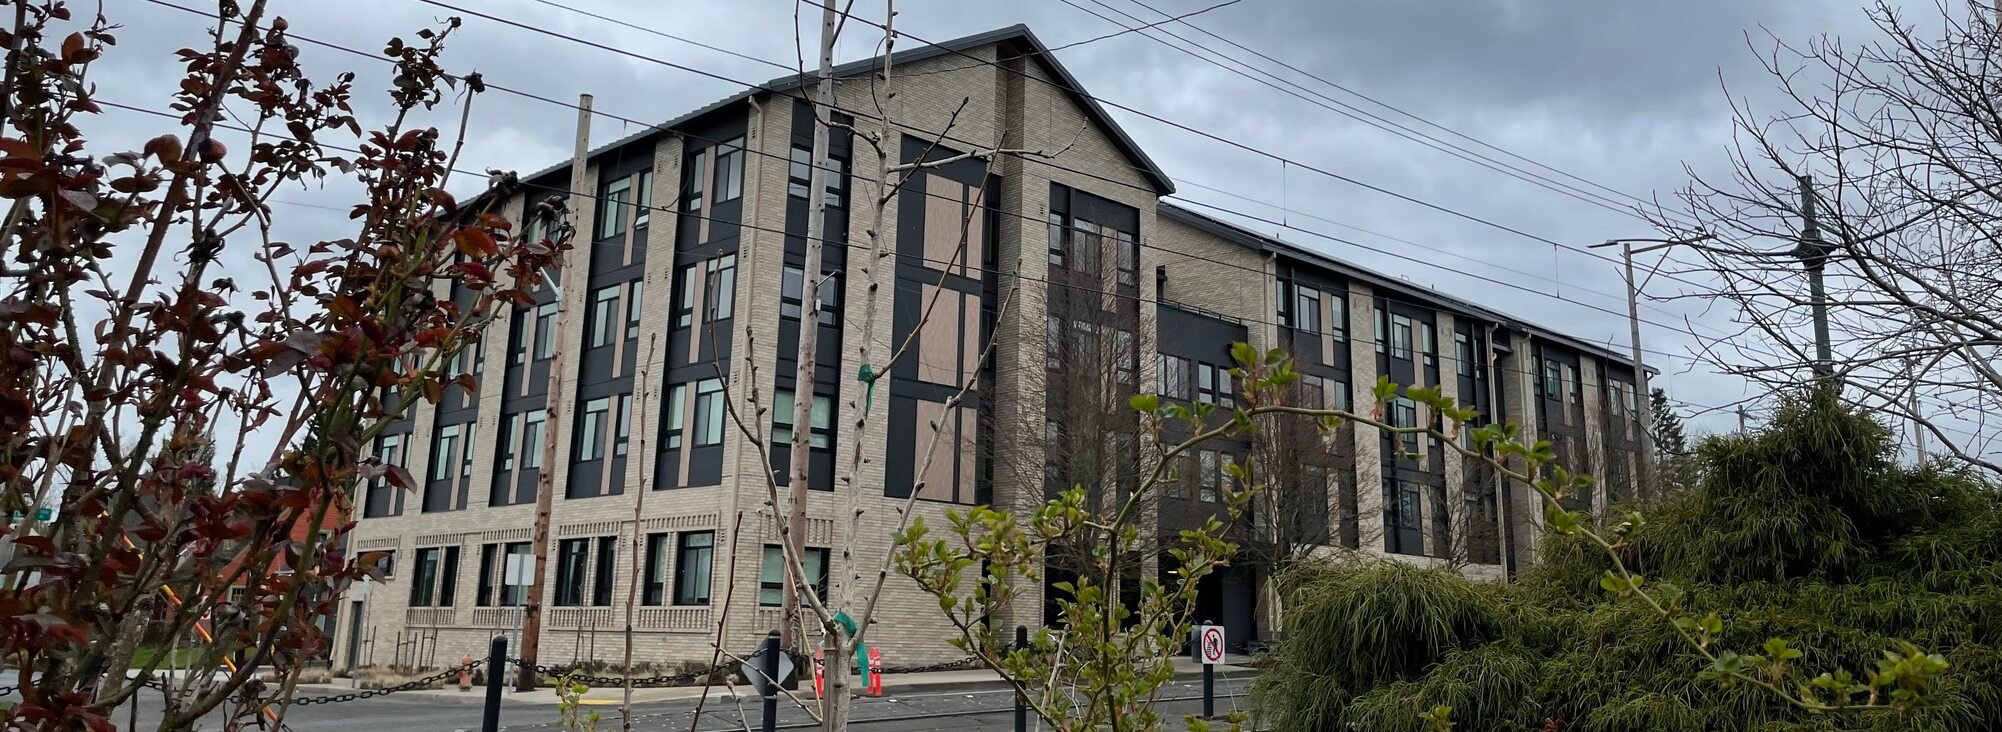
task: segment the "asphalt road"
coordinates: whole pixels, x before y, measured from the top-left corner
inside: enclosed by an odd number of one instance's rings
[[[481,710],[474,696],[463,700],[392,695],[337,704],[296,707],[287,712],[286,727],[297,732],[328,732],[336,730],[367,730],[383,732],[455,732],[479,730]],[[1012,696],[1005,690],[924,693],[857,700],[850,728],[872,732],[911,732],[948,729],[957,732],[1012,731]],[[758,730],[762,715],[759,700],[751,697],[738,704],[728,699],[710,699],[697,732]],[[650,731],[688,731],[693,717],[694,699],[634,704],[634,729]],[[501,728],[513,732],[554,732],[560,729],[556,707],[544,704],[503,703]],[[1201,712],[1201,682],[1176,682],[1163,689],[1160,711],[1173,729],[1183,715]],[[1245,706],[1249,679],[1218,679],[1216,707],[1219,714]],[[778,729],[802,730],[817,727],[808,715],[781,698]],[[149,694],[141,703],[136,730],[158,729],[158,695]],[[621,729],[617,706],[588,706],[602,715],[600,730]],[[204,719],[201,729],[222,729],[224,717],[218,713]],[[115,719],[121,729],[127,728],[129,708],[122,708]]]

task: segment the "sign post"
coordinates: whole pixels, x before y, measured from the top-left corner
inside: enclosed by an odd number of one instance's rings
[[[1203,718],[1214,718],[1214,691],[1215,667],[1225,662],[1225,631],[1223,627],[1205,622],[1196,628],[1195,654],[1203,666]]]

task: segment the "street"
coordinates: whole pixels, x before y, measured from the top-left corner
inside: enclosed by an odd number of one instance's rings
[[[336,730],[392,730],[412,732],[454,732],[479,729],[481,709],[476,692],[463,699],[397,695],[335,704],[296,706],[287,712],[286,727],[299,732],[320,732]],[[912,732],[950,728],[964,732],[1012,729],[1012,696],[1005,690],[933,692],[857,700],[851,728],[887,732]],[[710,699],[698,732],[759,729],[760,700],[748,697],[739,704],[728,698]],[[689,730],[695,704],[693,699],[634,704],[634,730]],[[502,729],[523,732],[561,731],[556,707],[547,704],[503,703]],[[1162,688],[1160,708],[1165,719],[1178,728],[1180,716],[1201,712],[1201,682],[1174,682]],[[1250,678],[1218,679],[1216,709],[1220,715],[1245,706]],[[798,730],[816,726],[808,715],[781,698],[778,728]],[[147,695],[139,711],[137,730],[155,729],[158,723],[158,695]],[[599,730],[619,729],[617,705],[593,705],[602,716]],[[219,729],[223,718],[219,712],[204,720],[203,729]],[[125,729],[130,707],[120,709],[115,721]]]

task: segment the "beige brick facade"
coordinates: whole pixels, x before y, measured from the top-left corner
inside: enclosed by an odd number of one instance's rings
[[[992,415],[996,424],[1039,425],[1043,422],[1045,315],[1048,309],[1048,191],[1055,182],[1131,208],[1139,218],[1139,384],[1155,384],[1155,307],[1167,303],[1240,321],[1260,349],[1277,344],[1276,260],[1320,256],[1277,244],[1259,248],[1160,215],[1162,182],[1097,115],[1057,88],[1061,83],[1042,62],[1019,54],[1041,46],[1024,34],[994,36],[954,53],[898,63],[891,111],[903,133],[922,138],[950,128],[946,145],[959,151],[1003,146],[1062,155],[1000,156],[991,171],[1000,181],[994,259],[1004,316],[996,320]],[[548,469],[556,487],[549,560],[539,568],[554,597],[558,541],[617,536],[610,605],[546,608],[540,661],[553,664],[588,658],[617,662],[630,582],[644,582],[646,535],[714,530],[710,604],[635,607],[635,661],[659,664],[709,660],[718,637],[730,652],[744,653],[781,621],[778,610],[757,604],[764,544],[777,542],[764,458],[733,424],[726,426],[720,484],[654,491],[657,434],[665,399],[666,341],[679,295],[674,250],[684,145],[697,142],[672,132],[624,143],[652,148],[654,205],[633,382],[632,451],[617,495],[565,500],[575,403],[564,404],[564,424],[550,424],[559,457]],[[344,603],[334,643],[336,666],[391,663],[400,642],[421,636],[427,664],[483,654],[490,636],[514,629],[519,609],[475,606],[482,545],[528,540],[534,505],[489,506],[510,345],[504,315],[486,339],[468,505],[461,511],[426,513],[414,497],[400,516],[362,519],[350,539],[352,551],[395,550],[397,576]],[[888,461],[889,419],[887,377],[872,398],[854,375],[865,363],[880,367],[893,351],[894,255],[873,257],[871,246],[897,253],[898,196],[888,198],[881,232],[871,232],[877,161],[872,147],[858,140],[852,155],[841,362],[834,445],[835,491],[811,493],[807,545],[830,548],[831,603],[858,615],[899,525],[903,500],[884,497]],[[737,411],[768,439],[777,367],[793,92],[759,92],[707,113],[742,117],[747,149],[728,387]],[[892,666],[956,659],[938,603],[892,572],[870,637]],[[1339,272],[1345,278],[1354,403],[1366,411],[1377,373],[1372,308],[1379,291],[1367,273]],[[565,367],[554,399],[577,393],[590,265],[589,243],[580,241],[565,263]],[[1362,549],[1382,555],[1379,435],[1354,430],[1355,484]],[[408,608],[417,549],[459,546],[453,606]],[[1527,332],[1502,322],[1510,354],[1495,365],[1510,417],[1534,434]],[[1520,486],[1503,513],[1519,567],[1531,559],[1541,509]],[[1041,428],[1000,432],[989,445],[998,463],[1041,465]],[[991,491],[995,505],[1022,511],[1042,499],[1042,482],[997,468]],[[1442,382],[1455,390],[1452,333],[1457,318],[1494,322],[1485,312],[1461,313],[1437,303]],[[418,405],[406,465],[423,475],[430,459],[432,406]],[[1040,586],[1024,586],[1015,607],[997,614],[996,623],[1040,625],[1044,598]],[[862,77],[837,84],[838,107],[873,114],[872,84]],[[1462,505],[1460,466],[1448,459],[1446,505],[1424,504],[1427,515]],[[588,232],[596,197],[574,196],[572,219]],[[916,513],[940,527],[951,504],[919,500]],[[597,191],[597,157],[584,177],[589,191]],[[1504,576],[1499,565],[1470,569],[1479,576]],[[517,197],[505,210],[518,221],[525,203]],[[892,134],[881,145],[895,155],[901,142]]]

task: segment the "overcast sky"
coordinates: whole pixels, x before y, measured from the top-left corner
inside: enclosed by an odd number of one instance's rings
[[[1757,101],[1770,89],[1745,34],[1803,40],[1815,34],[1868,35],[1864,17],[1849,1],[1721,0],[1639,3],[1580,0],[1244,0],[1189,19],[1199,28],[1352,90],[1352,94],[1284,69],[1180,23],[1147,33],[1128,33],[1057,53],[1093,96],[1537,236],[1580,247],[1614,237],[1655,235],[1643,221],[1450,156],[1321,107],[1347,105],[1604,197],[1666,197],[1687,180],[1682,166],[1722,171],[1731,130],[1723,85]],[[1112,114],[1177,183],[1182,197],[1289,225],[1251,223],[1253,229],[1460,296],[1625,352],[1627,325],[1617,265],[1321,176],[1124,112]],[[665,2],[654,0],[562,0],[564,4],[768,61],[749,60],[579,15],[536,0],[450,0],[457,5],[750,83],[775,77],[795,59],[792,0]],[[481,72],[493,82],[563,100],[592,92],[597,110],[637,120],[662,121],[740,90],[742,86],[470,16],[444,57],[448,70]],[[926,1],[899,3],[900,49],[1024,22],[1053,47],[1106,34],[1163,16],[1131,0]],[[179,71],[172,50],[202,43],[210,20],[143,0],[107,0],[105,13],[124,26],[117,49],[91,70],[102,100],[164,109]],[[498,93],[481,96],[461,168],[539,169],[569,156],[574,111]],[[1643,307],[1644,339],[1663,386],[1691,413],[1746,397],[1743,385],[1690,362],[1693,337],[1662,325],[1714,334],[1728,326],[1728,314],[1657,302]],[[413,0],[271,0],[296,35],[378,52],[389,37],[409,34],[455,12]],[[280,234],[298,243],[345,236],[355,188],[330,187],[285,192]],[[383,122],[385,64],[302,43],[303,62],[316,81],[353,69],[365,128]],[[171,121],[113,109],[87,127],[108,152],[172,129]],[[1307,86],[1306,102],[1176,49],[1216,59],[1191,41]],[[865,58],[880,36],[851,23],[839,59]],[[1171,15],[1197,11],[1221,0],[1140,0]],[[592,127],[593,142],[609,141],[637,129],[601,116]],[[1694,418],[1697,429],[1729,430],[1736,420],[1728,410]],[[1587,184],[1468,141],[1461,133],[1580,178]],[[855,4],[857,16],[880,21],[884,3],[867,0]],[[1322,232],[1397,254],[1390,257],[1307,233]],[[1666,295],[1687,286],[1657,277],[1648,291]],[[1355,95],[1359,93],[1453,131],[1448,133]],[[1530,291],[1497,286],[1450,270],[1506,280]],[[805,7],[808,44],[817,30],[817,7]],[[205,0],[164,0],[203,9]]]

